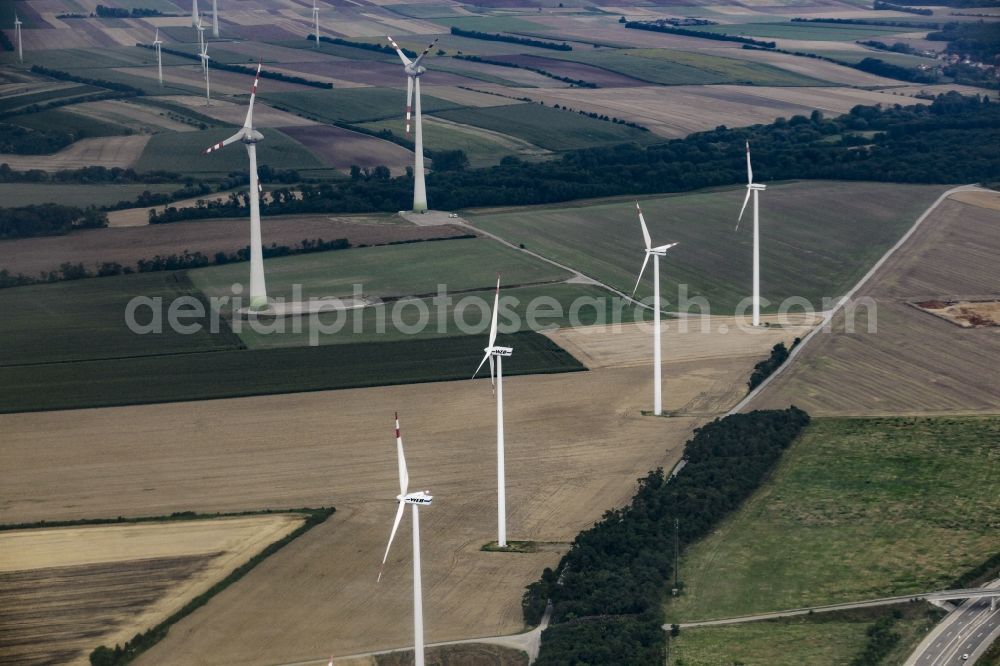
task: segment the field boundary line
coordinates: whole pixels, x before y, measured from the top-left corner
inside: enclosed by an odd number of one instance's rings
[[[785,362],[781,365],[759,385],[725,414],[732,415],[740,412],[790,366],[792,362],[801,352],[815,335],[827,327],[835,316],[874,275],[896,251],[908,241],[922,224],[939,205],[953,194],[964,191],[990,191],[973,184],[954,187],[944,192],[921,214],[910,228],[865,274],[850,291],[843,295],[831,309],[823,312],[823,319],[803,337],[800,343],[791,350]]]

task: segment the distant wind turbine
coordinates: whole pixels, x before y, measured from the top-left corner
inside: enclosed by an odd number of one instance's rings
[[[497,465],[498,501],[497,505],[498,513],[498,546],[504,549],[507,545],[506,524],[505,462],[504,423],[503,407],[502,366],[502,358],[511,356],[513,351],[512,347],[500,347],[495,345],[498,329],[498,315],[500,279],[498,275],[488,346],[484,350],[485,354],[472,378],[474,378],[488,359],[490,366],[491,384],[494,380],[494,357],[495,359],[495,391],[497,407]]]
[[[203,69],[206,86],[206,107],[211,105],[210,93],[209,64],[210,57],[207,53],[207,44],[203,44],[202,50],[199,54],[199,58],[201,59],[203,65]]]
[[[420,63],[438,41],[436,38],[413,62],[409,59],[391,37],[387,37],[403,63],[407,77],[406,131],[409,135],[412,105],[415,91],[415,134],[414,138],[415,148],[413,212],[426,212],[428,208],[426,196],[422,136],[422,118],[421,114],[420,77],[426,70]]]
[[[432,504],[432,497],[427,490],[408,494],[409,479],[403,449],[398,414],[395,419],[395,431],[397,450],[397,458],[400,488],[400,493],[396,498],[399,503],[383,560],[378,576],[380,582],[394,537],[401,522],[406,503],[412,506],[413,572],[414,651],[415,659],[415,666],[424,666],[423,608],[422,603],[419,521],[419,506]]]
[[[18,53],[18,61],[23,64],[23,57],[22,36],[21,29],[22,23],[19,18],[15,13],[15,23],[14,21],[15,28],[17,45]]]
[[[262,65],[259,63],[251,94],[249,107],[244,125],[237,133],[223,141],[208,148],[206,154],[210,153],[239,140],[246,144],[250,165],[250,184],[251,246],[250,309],[265,309],[268,304],[265,285],[262,257],[261,229],[259,199],[260,189],[258,178],[255,144],[263,139],[263,135],[253,128],[253,108]]]
[[[199,44],[199,53],[205,52],[206,48],[204,36],[204,27],[200,16],[199,16],[195,27],[198,32]],[[207,68],[207,61],[202,59],[203,68]]]
[[[197,27],[200,23],[200,13],[198,9],[198,0],[192,0],[192,26]]]
[[[752,322],[753,326],[760,326],[760,296],[759,279],[760,275],[759,256],[759,216],[758,193],[766,189],[764,185],[754,183],[750,157],[749,143],[747,141],[746,148],[747,172],[748,176],[747,193],[740,212],[736,228],[738,232],[740,222],[744,213],[752,191],[753,195],[753,269]]]
[[[653,259],[654,305],[654,402],[653,413],[658,416],[662,414],[661,349],[661,308],[659,258],[666,255],[666,251],[679,243],[674,243],[653,247],[651,243],[651,239],[640,207],[637,201],[636,206],[643,235],[645,247],[645,257],[632,295],[634,296],[651,255]]]
[[[213,0],[212,4],[213,22],[213,26],[212,31],[213,37],[217,39],[220,37],[219,28],[219,20],[218,7],[217,0]]]
[[[315,1],[313,3],[312,14],[314,22],[314,27],[315,47],[319,49],[320,41],[319,18],[319,11]]]
[[[156,50],[157,55],[158,71],[159,85],[163,87],[162,64],[162,57],[161,46],[163,42],[159,38],[158,29],[157,27],[155,38],[153,44]]]

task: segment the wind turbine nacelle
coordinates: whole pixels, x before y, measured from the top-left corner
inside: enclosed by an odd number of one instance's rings
[[[427,494],[427,491],[420,491],[415,493],[411,493],[404,496],[402,501],[407,504],[422,505],[430,505],[433,499],[431,495]]]
[[[488,351],[496,356],[502,356],[507,357],[512,356],[513,348],[509,347],[494,347]]]
[[[425,67],[419,65],[415,68],[411,65],[407,65],[404,69],[408,75],[416,77],[421,75],[427,71]]]
[[[766,189],[766,186],[761,184],[750,184],[749,186],[748,184],[748,189],[762,191]]]
[[[244,132],[243,143],[256,143],[263,140],[264,136],[260,132],[255,129],[252,129],[245,133]]]

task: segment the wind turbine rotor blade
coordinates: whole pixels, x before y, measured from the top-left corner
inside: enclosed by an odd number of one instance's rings
[[[498,275],[495,297],[495,300],[493,309],[489,343],[489,348],[493,348],[495,345],[498,329],[498,313],[499,295],[500,279]]]
[[[252,117],[253,109],[262,66],[262,60],[259,61],[257,70],[255,75],[255,79],[251,89],[251,95],[247,115],[245,120],[244,127],[248,129],[252,128]]]
[[[403,448],[398,416],[397,414],[395,420],[395,434],[397,446],[397,457],[400,486],[400,495],[404,495],[407,493],[409,480],[408,475]]]
[[[489,358],[492,366],[492,356],[491,352],[487,351],[473,375],[472,378],[474,379],[478,374],[482,367]]]
[[[651,249],[651,239],[645,222],[644,217],[638,202],[637,201],[636,205],[646,248],[647,250]]]
[[[222,148],[227,145],[239,140],[244,136],[244,132],[242,130],[221,142],[217,143],[205,150],[206,154],[213,152]]]
[[[411,122],[412,104],[414,85],[414,78],[408,75],[407,80],[407,99],[405,112],[406,122],[406,133],[410,134]]]
[[[438,42],[438,38],[435,38],[433,42],[420,54],[414,62],[414,66],[418,66],[423,59],[436,44]]]
[[[750,157],[750,153],[749,144],[747,140],[746,145],[746,154],[747,166],[748,180],[748,184],[753,184],[753,177]]]
[[[400,524],[406,504],[400,500],[397,511],[387,546],[378,574],[377,581],[380,581],[389,552],[396,533]]]
[[[387,35],[387,39],[396,51],[398,55],[404,64],[408,66],[412,64],[412,61],[405,55],[401,49],[391,37]]]
[[[496,375],[494,355],[489,354],[490,375],[491,381],[491,388],[495,396],[495,379]]]
[[[637,290],[638,286],[641,281],[642,276],[649,260],[650,254],[647,252],[645,255],[643,263],[640,272],[638,276],[637,281],[632,293],[632,296],[634,296]]]
[[[751,190],[748,188],[738,219],[738,222],[735,230],[739,231],[738,230],[742,217],[746,209],[749,200],[751,195]]]

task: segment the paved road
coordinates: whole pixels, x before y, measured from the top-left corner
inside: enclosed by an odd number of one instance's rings
[[[889,597],[855,602],[850,602],[784,610],[758,614],[685,623],[678,625],[682,628],[688,628],[736,624],[818,613],[833,612],[861,608],[894,605],[920,600],[939,601],[970,598],[974,601],[981,601],[989,608],[991,598],[996,598],[998,588],[1000,588],[1000,581],[981,588],[959,589]],[[663,630],[668,630],[671,625],[663,625]]]
[[[989,599],[970,599],[943,619],[922,642],[903,666],[938,666],[971,665],[987,650],[994,640],[1000,639],[1000,603],[996,604],[995,610],[991,611]],[[995,588],[1000,587],[1000,581],[996,581],[989,586]],[[970,655],[968,660],[963,659],[963,655]]]

